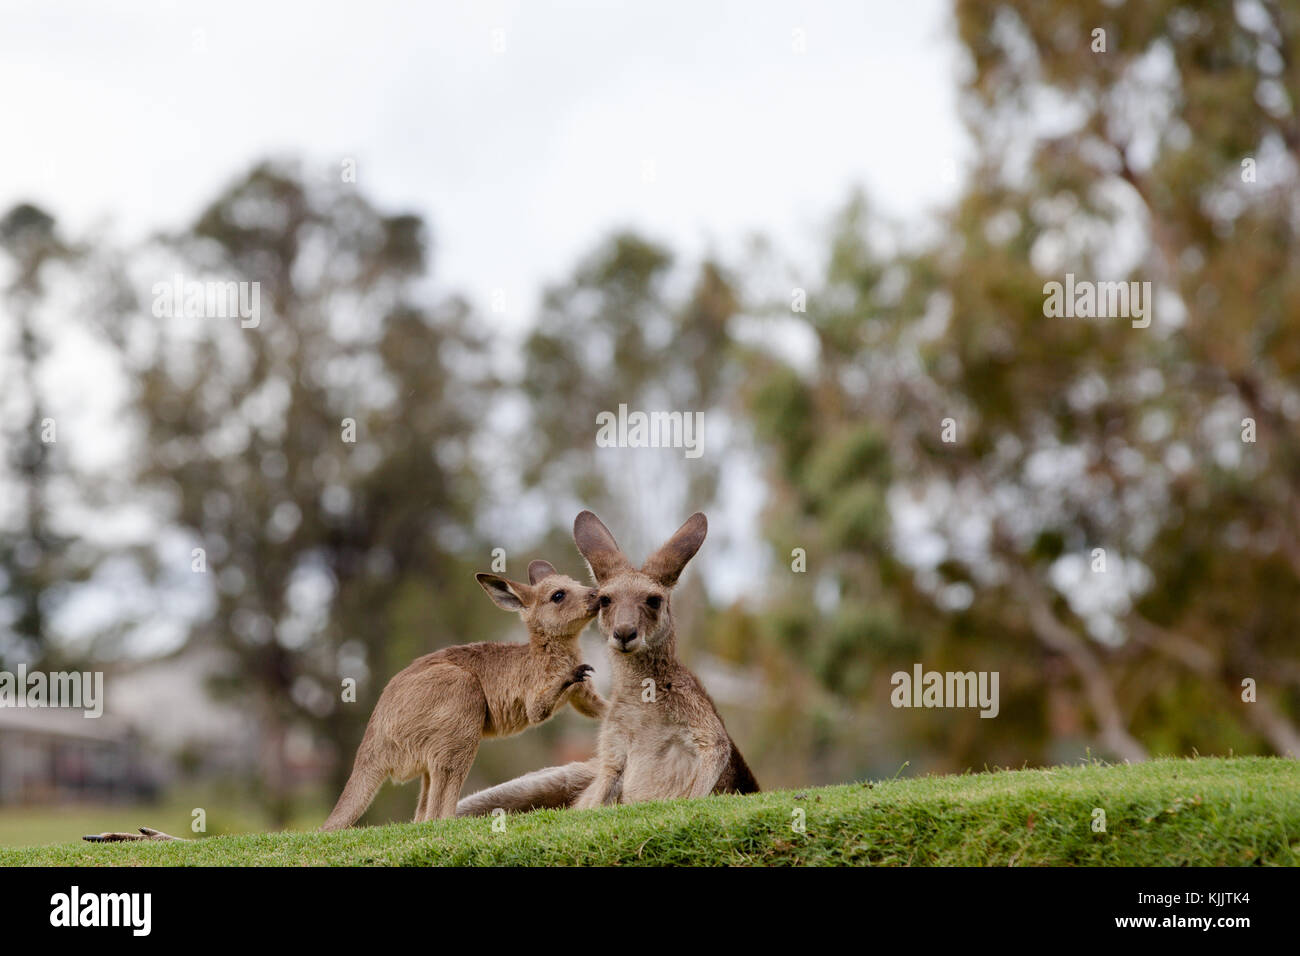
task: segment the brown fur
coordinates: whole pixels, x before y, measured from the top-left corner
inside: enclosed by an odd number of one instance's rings
[[[585,715],[600,718],[607,704],[586,682],[592,668],[580,661],[578,637],[596,612],[596,592],[563,575],[543,560],[530,564],[528,585],[484,573],[476,577],[498,606],[519,612],[529,632],[528,644],[478,643],[447,648],[417,659],[388,683],[379,699],[358,750],[353,772],[322,831],[349,827],[362,815],[386,778],[401,782],[420,777],[421,789],[415,822],[453,816],[458,795],[483,737],[510,736],[546,720],[566,702]],[[551,599],[562,591],[560,602]]]
[[[456,810],[457,817],[489,815],[496,808],[508,809],[513,812],[525,812],[538,809],[571,807],[578,796],[589,786],[596,776],[596,760],[588,761],[541,769],[476,793],[459,801]]]
[[[597,592],[557,572],[547,561],[531,562],[528,586],[486,573],[475,576],[494,602],[505,609],[519,612],[529,632],[529,644],[480,643],[450,647],[417,659],[388,682],[371,716],[348,782],[322,830],[338,830],[352,825],[366,810],[385,779],[406,782],[419,776],[421,786],[415,822],[454,815],[458,793],[483,737],[512,735],[544,721],[566,702],[588,717],[601,718],[608,706],[586,681],[593,668],[580,662],[578,636],[595,615]],[[92,843],[181,839],[143,826],[139,833],[111,832],[82,837]],[[566,803],[538,802],[537,807],[567,805],[569,792],[584,788],[593,774],[561,771],[555,778]],[[550,600],[559,590],[565,593],[559,604]],[[541,790],[537,800],[554,799]]]
[[[695,514],[638,570],[633,568],[606,527],[593,513],[584,510],[575,521],[574,538],[599,587],[598,625],[607,639],[614,675],[608,710],[602,723],[598,756],[591,761],[540,770],[464,799],[457,807],[458,816],[485,814],[495,807],[518,810],[567,805],[581,808],[668,798],[697,797],[724,792],[753,793],[760,787],[727,731],[715,705],[696,677],[677,658],[670,594],[686,563],[696,554],[708,531],[704,514]],[[654,701],[647,699],[653,686]]]

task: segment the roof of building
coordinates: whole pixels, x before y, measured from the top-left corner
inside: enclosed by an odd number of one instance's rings
[[[10,731],[75,738],[103,740],[121,740],[130,732],[127,722],[104,716],[97,718],[84,716],[82,710],[59,708],[41,708],[2,706],[0,710],[0,735]]]

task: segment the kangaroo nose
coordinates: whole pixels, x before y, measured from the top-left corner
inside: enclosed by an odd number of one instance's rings
[[[637,630],[633,627],[625,627],[614,630],[613,636],[625,649],[637,638]]]

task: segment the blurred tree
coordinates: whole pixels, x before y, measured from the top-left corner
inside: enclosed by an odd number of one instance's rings
[[[726,361],[729,344],[727,325],[738,304],[721,268],[707,261],[700,268],[693,288],[685,296],[672,292],[672,257],[667,250],[635,234],[621,233],[611,236],[580,263],[571,278],[546,290],[538,318],[524,345],[525,365],[520,386],[528,404],[526,440],[520,443],[524,484],[541,489],[561,537],[567,540],[574,514],[583,507],[595,510],[618,532],[623,547],[633,550],[655,546],[693,511],[707,508],[716,491],[723,453],[722,400],[731,388]],[[683,449],[601,449],[596,446],[597,416],[604,411],[617,415],[622,404],[630,411],[704,413],[703,455],[686,459]]]
[[[952,335],[928,354],[943,382],[972,403],[968,447],[984,466],[983,487],[995,495],[1013,474],[1022,504],[993,514],[991,551],[1007,571],[1004,587],[1045,652],[1067,660],[1102,740],[1118,756],[1138,757],[1154,743],[1169,750],[1224,750],[1241,742],[1300,756],[1297,606],[1282,596],[1300,590],[1300,239],[1300,10],[1278,3],[1056,6],[1016,2],[958,5],[960,32],[974,65],[966,110],[983,162],[954,223],[963,248],[948,248],[942,284],[951,301]],[[1046,318],[1042,283],[1072,272],[1084,278],[1150,281],[1155,293],[1149,329],[1125,321]],[[1015,103],[1051,101],[1062,120],[1051,127],[1017,109]],[[1242,701],[1242,681],[1258,681],[1258,700]],[[1095,548],[1105,548],[1106,571],[1097,571]],[[951,346],[956,363],[938,354]]]
[[[418,293],[428,254],[422,221],[411,215],[381,215],[348,185],[309,185],[290,167],[267,163],[253,169],[205,209],[191,230],[161,242],[160,253],[175,269],[155,267],[157,297],[174,279],[258,284],[261,322],[227,318],[163,315],[148,320],[153,346],[131,357],[146,432],[140,478],[172,501],[175,522],[190,535],[212,580],[215,611],[194,630],[191,640],[220,646],[236,661],[220,690],[254,707],[264,738],[263,778],[267,803],[282,821],[290,811],[290,737],[295,730],[339,746],[336,784],[345,778],[364,723],[386,679],[419,654],[501,627],[472,578],[477,541],[473,522],[478,484],[471,448],[486,371],[468,307],[456,298],[426,306]],[[358,681],[357,703],[340,704],[341,680]]]
[[[20,661],[38,669],[56,662],[63,654],[53,641],[49,620],[52,600],[69,584],[85,578],[94,563],[87,549],[70,547],[74,539],[56,529],[50,498],[55,478],[75,479],[66,460],[56,454],[59,423],[49,416],[42,374],[49,355],[49,331],[42,323],[41,308],[47,292],[47,277],[53,264],[74,258],[77,252],[60,238],[53,217],[31,204],[18,204],[0,219],[0,245],[11,271],[3,292],[3,306],[8,316],[3,328],[6,371],[0,396],[0,444],[6,449],[3,461],[7,506],[0,510],[0,667]]]
[[[885,701],[887,673],[919,659],[930,669],[1000,670],[1003,714],[997,721],[965,721],[951,713],[896,712],[889,717],[946,754],[949,765],[1070,759],[1090,741],[1108,756],[1140,760],[1151,752],[1262,750],[1300,755],[1300,608],[1290,596],[1300,592],[1300,164],[1300,11],[1277,4],[1061,4],[958,2],[959,33],[970,65],[962,105],[978,160],[941,240],[919,249],[875,248],[876,226],[861,201],[852,202],[836,230],[826,274],[800,321],[816,338],[819,357],[812,375],[763,356],[764,382],[750,398],[778,480],[770,534],[785,549],[804,542],[819,573],[799,582],[770,622],[783,641],[848,699]],[[1045,284],[1067,278],[1151,282],[1150,322],[1049,316]],[[1245,679],[1258,682],[1258,700],[1242,700]]]

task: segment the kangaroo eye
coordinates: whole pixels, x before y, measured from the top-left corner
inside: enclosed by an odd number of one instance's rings
[[[611,603],[610,597],[606,595],[600,595],[599,599],[599,603],[601,607],[609,607]]]
[[[566,591],[562,590],[558,590],[551,595],[551,601],[558,604],[564,600]]]
[[[646,603],[651,609],[658,610],[661,604],[661,598],[656,595],[652,595],[646,598]]]

